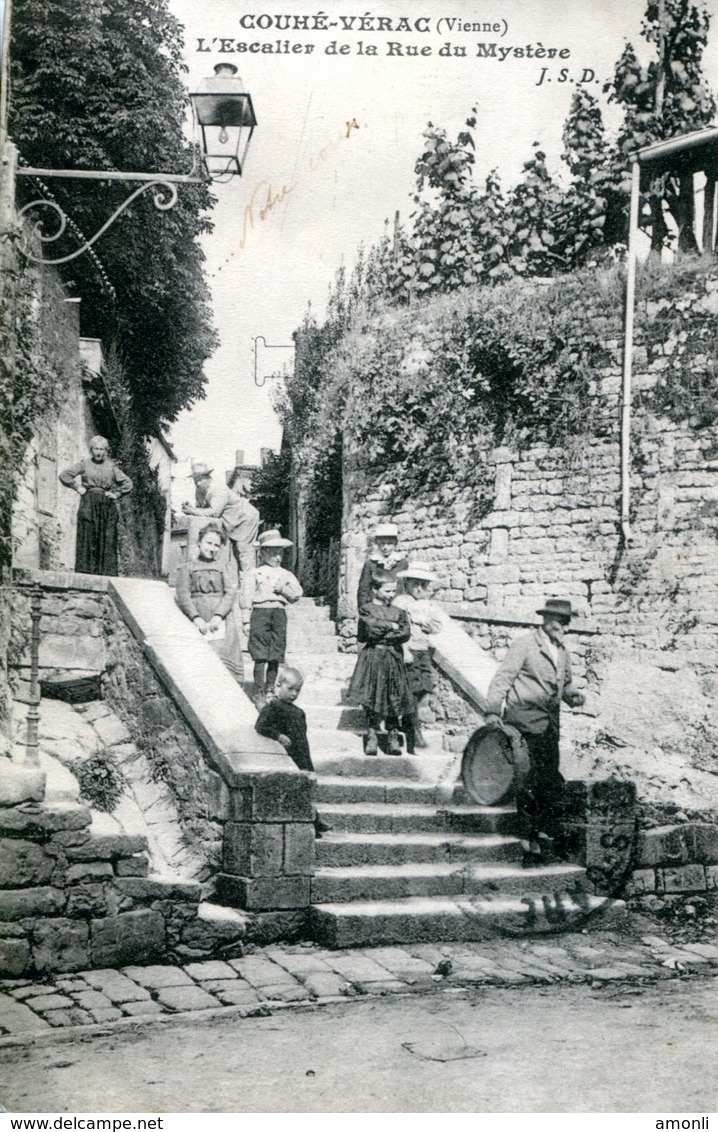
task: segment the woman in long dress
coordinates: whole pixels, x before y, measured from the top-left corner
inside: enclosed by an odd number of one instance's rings
[[[63,484],[77,491],[81,498],[78,512],[75,571],[81,573],[118,576],[118,498],[132,490],[132,482],[109,456],[109,443],[104,437],[96,436],[90,440],[91,459],[86,458],[63,470],[58,477]]]
[[[176,601],[180,609],[195,625],[215,651],[239,684],[243,678],[243,665],[240,633],[236,613],[237,588],[229,564],[221,565],[217,559],[226,540],[225,532],[214,524],[207,524],[199,533],[197,558],[180,564],[176,576]]]

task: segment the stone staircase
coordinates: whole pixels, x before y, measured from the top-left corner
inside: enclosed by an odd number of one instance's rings
[[[312,884],[312,931],[317,941],[332,947],[368,946],[395,943],[483,939],[499,931],[517,935],[529,931],[554,930],[557,920],[577,921],[606,906],[606,901],[583,890],[584,869],[574,864],[557,864],[529,871],[521,868],[522,849],[515,832],[515,812],[512,806],[482,807],[469,804],[459,783],[452,785],[458,773],[457,755],[444,750],[441,731],[427,732],[428,748],[413,756],[364,756],[360,738],[364,713],[344,702],[343,693],[357,657],[340,653],[328,608],[304,598],[289,611],[288,663],[295,664],[306,676],[300,703],[307,714],[312,755],[318,777],[317,808],[332,830],[316,843],[316,869]]]

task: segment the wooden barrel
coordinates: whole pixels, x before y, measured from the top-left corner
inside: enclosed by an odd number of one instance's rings
[[[472,735],[465,749],[462,762],[461,773],[464,786],[471,799],[479,805],[496,805],[512,794],[528,773],[529,761],[527,749],[518,731],[506,724],[484,725]]]

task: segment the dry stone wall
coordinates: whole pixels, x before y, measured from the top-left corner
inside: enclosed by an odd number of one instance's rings
[[[48,972],[111,967],[133,962],[147,963],[182,954],[183,932],[197,917],[201,892],[199,884],[149,879],[145,838],[125,834],[103,835],[92,831],[90,810],[81,804],[45,802],[45,775],[9,763],[0,782],[0,974],[11,977]]]
[[[105,638],[107,642],[107,664],[103,679],[103,694],[107,703],[126,724],[132,741],[144,755],[157,782],[165,785],[170,793],[181,823],[183,839],[191,851],[205,860],[204,879],[221,869],[223,828],[218,816],[222,795],[222,779],[210,767],[197,739],[187,724],[168,690],[162,685],[138,644],[112,605],[108,605],[105,618]]]

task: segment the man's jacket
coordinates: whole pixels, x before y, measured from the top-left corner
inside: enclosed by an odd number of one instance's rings
[[[489,714],[501,714],[501,706],[505,699],[504,721],[522,731],[533,734],[543,734],[551,723],[558,728],[561,699],[569,703],[577,691],[571,681],[570,656],[563,645],[555,646],[557,661],[553,659],[549,642],[541,629],[519,639],[513,643],[490,684],[487,697]]]
[[[220,519],[227,535],[232,540],[252,547],[257,537],[260,518],[258,510],[246,499],[223,485],[211,482],[203,501],[197,508],[205,516]]]

